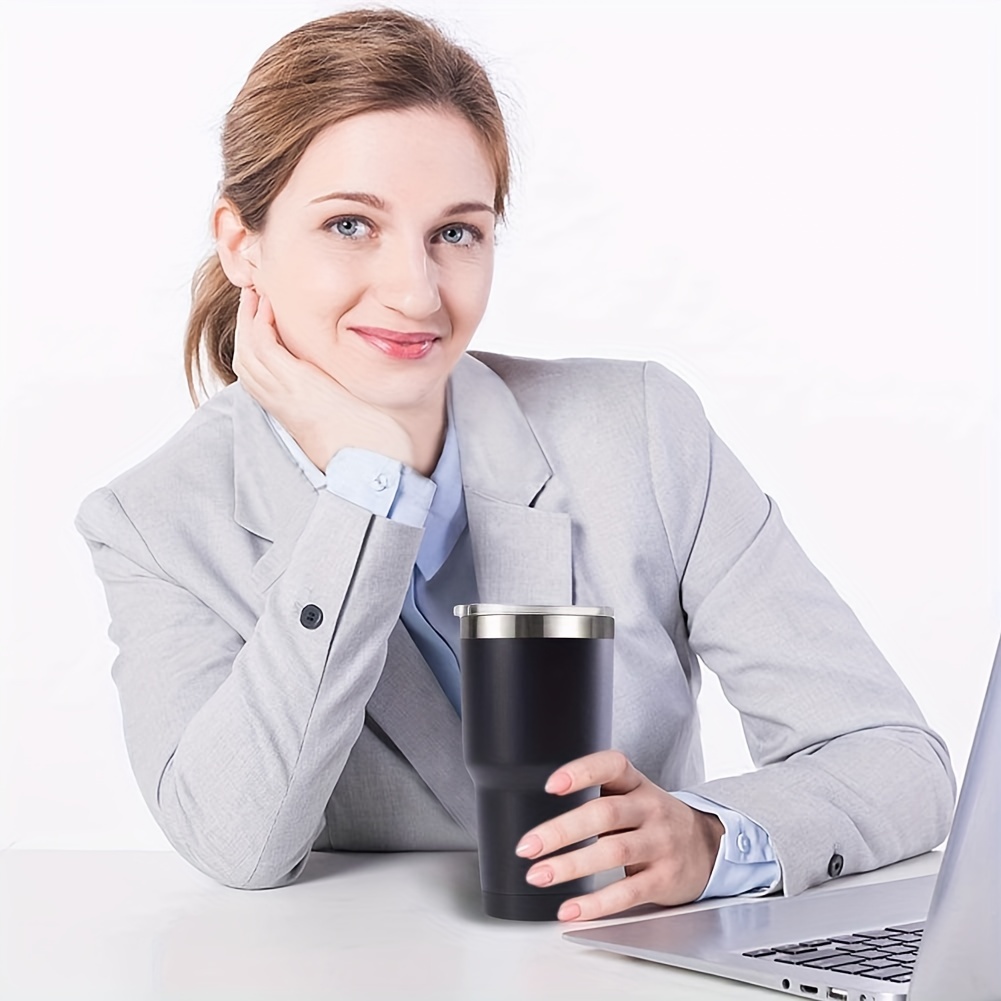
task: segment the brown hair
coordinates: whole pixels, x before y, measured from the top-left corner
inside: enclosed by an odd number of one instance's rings
[[[458,112],[479,132],[496,173],[495,211],[503,217],[510,179],[510,156],[503,118],[494,91],[481,64],[429,22],[394,9],[351,10],[310,22],[284,36],[259,57],[225,118],[222,133],[223,176],[218,193],[232,202],[245,225],[254,232],[262,230],[271,202],[282,189],[313,138],[327,126],[367,112],[429,107]],[[195,377],[204,393],[202,353],[213,374],[227,385],[237,380],[232,368],[236,316],[240,291],[226,276],[215,252],[198,267],[192,282],[192,300],[184,346],[185,371],[192,400],[198,406]]]

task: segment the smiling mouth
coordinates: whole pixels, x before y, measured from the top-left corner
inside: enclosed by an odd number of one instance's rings
[[[352,327],[351,330],[372,346],[378,349],[384,354],[394,358],[409,359],[417,359],[425,357],[433,348],[439,339],[439,335],[429,332],[402,332],[370,327]]]

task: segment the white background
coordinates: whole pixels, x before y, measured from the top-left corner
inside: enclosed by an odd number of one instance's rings
[[[440,1],[409,5],[436,17],[487,63],[508,111],[518,163],[509,224],[502,234],[493,301],[472,347],[533,356],[603,356],[658,359],[693,383],[717,429],[780,506],[802,545],[847,598],[951,747],[961,775],[1001,622],[999,587],[998,64],[1001,5],[996,2],[765,2],[465,3]],[[209,248],[208,219],[217,180],[220,120],[258,54],[285,31],[339,7],[299,2],[55,4],[8,1],[4,11],[2,295],[3,571],[0,676],[0,847],[166,848],[133,783],[122,740],[103,593],[72,520],[82,496],[150,453],[189,417],[180,353],[192,271]],[[708,675],[704,704],[707,764],[711,775],[748,767],[739,722]]]

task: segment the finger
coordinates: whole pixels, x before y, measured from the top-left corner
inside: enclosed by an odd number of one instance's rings
[[[617,831],[632,829],[640,825],[648,811],[648,807],[635,796],[624,795],[593,799],[530,830],[520,841],[516,849],[517,854],[525,858],[534,858],[554,852],[587,839]]]
[[[580,920],[589,921],[620,912],[644,903],[654,902],[657,882],[649,870],[644,870],[634,875],[628,876],[592,893],[565,901],[558,910],[558,919],[562,921]]]
[[[238,316],[238,347],[242,336],[243,346],[240,352],[240,360],[244,367],[255,380],[264,393],[274,394],[294,389],[298,384],[298,360],[287,351],[281,342],[274,324],[274,314],[268,298],[252,289],[245,289],[241,299],[241,308],[248,303],[255,303],[255,312],[248,318],[249,308]]]
[[[247,286],[242,286],[240,290],[240,302],[238,310],[238,324],[241,320],[248,323],[252,320],[257,311],[260,298],[256,290],[251,284]]]
[[[255,320],[258,342],[261,346],[261,356],[273,376],[286,388],[291,390],[302,389],[302,379],[318,374],[316,367],[291,352],[285,344],[279,331],[270,298],[261,294]]]
[[[641,865],[651,862],[656,854],[657,848],[652,838],[640,831],[632,830],[600,837],[597,842],[573,851],[551,857],[534,864],[526,873],[526,881],[535,886],[546,886],[562,883],[612,869]]]
[[[558,795],[564,795],[597,785],[602,786],[603,791],[614,793],[627,793],[638,787],[645,779],[623,752],[616,750],[607,750],[594,753],[574,760],[562,766],[549,777],[545,786],[546,791]]]
[[[233,371],[255,399],[264,404],[263,395],[281,389],[281,384],[275,377],[256,349],[256,345],[247,343],[253,337],[244,332],[237,335],[234,345],[232,364]]]
[[[236,332],[238,339],[241,334],[249,333],[258,305],[258,298],[255,290],[247,285],[240,288],[240,293],[236,321]]]
[[[255,289],[245,286],[240,289],[234,336],[234,371],[239,367],[245,367],[247,362],[254,356],[253,344],[253,321],[257,308],[257,298]]]
[[[267,296],[259,293],[256,297],[256,309],[250,325],[254,335],[255,345],[260,351],[264,357],[277,357],[288,352],[274,350],[280,343],[276,327],[273,309]]]
[[[275,324],[275,317],[272,305],[269,298],[265,295],[260,295],[259,300],[256,318],[262,325],[274,331],[277,337],[277,330]]]

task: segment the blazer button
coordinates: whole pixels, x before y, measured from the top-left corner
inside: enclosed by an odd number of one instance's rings
[[[838,877],[843,870],[844,860],[842,855],[836,853],[830,858],[827,870],[829,876],[833,878]]]
[[[317,606],[313,604],[308,604],[301,609],[300,620],[301,625],[310,630],[315,629],[322,623],[323,617],[322,610]]]

